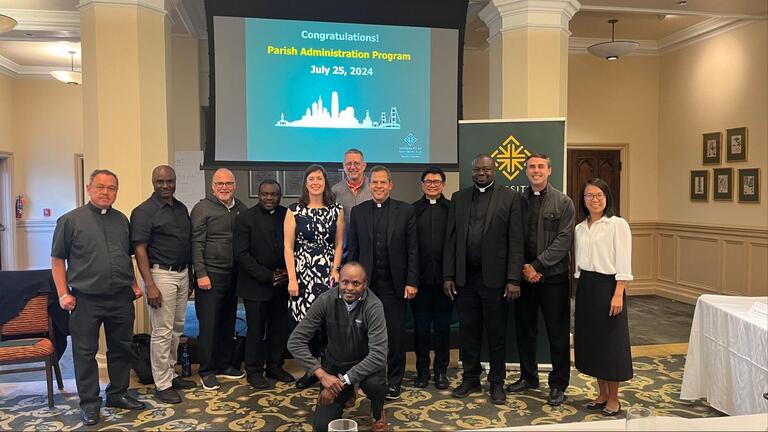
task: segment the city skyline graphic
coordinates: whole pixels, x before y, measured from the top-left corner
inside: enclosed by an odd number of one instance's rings
[[[389,116],[382,110],[377,121],[371,119],[369,110],[366,110],[364,120],[357,120],[354,107],[348,106],[340,111],[339,96],[338,91],[332,91],[330,112],[323,104],[322,96],[318,96],[317,100],[307,107],[304,114],[299,120],[289,121],[285,119],[285,113],[281,111],[280,118],[273,126],[280,127],[325,128],[369,129],[392,130],[400,130],[401,120],[396,106],[391,106]]]

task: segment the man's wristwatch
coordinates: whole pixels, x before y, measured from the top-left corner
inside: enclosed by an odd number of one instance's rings
[[[351,383],[347,375],[339,373],[338,376],[338,377],[344,385],[351,385]]]

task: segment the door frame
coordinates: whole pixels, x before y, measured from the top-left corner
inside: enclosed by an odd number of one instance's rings
[[[621,167],[620,176],[620,188],[619,193],[621,197],[620,204],[620,213],[625,220],[629,221],[630,217],[629,180],[630,167],[629,160],[629,143],[567,143],[566,155],[568,150],[619,150]],[[566,174],[568,165],[572,162],[566,158]],[[578,205],[578,203],[573,204]]]
[[[13,153],[9,152],[0,151],[0,178],[2,186],[0,189],[0,221],[6,228],[5,241],[0,242],[0,256],[2,260],[2,270],[13,270],[17,269],[16,238],[16,226],[14,193],[14,184]]]

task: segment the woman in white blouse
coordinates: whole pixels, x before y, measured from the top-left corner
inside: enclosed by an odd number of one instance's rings
[[[633,374],[627,315],[625,304],[626,297],[625,290],[627,282],[633,279],[631,272],[631,235],[628,223],[623,219],[614,215],[612,198],[607,182],[594,178],[586,182],[583,189],[581,207],[587,218],[575,227],[576,277],[578,281],[575,306],[574,351],[576,368],[582,373],[598,378],[599,396],[585,407],[590,410],[601,410],[604,416],[614,416],[621,412],[621,405],[618,396],[618,383],[631,379]]]

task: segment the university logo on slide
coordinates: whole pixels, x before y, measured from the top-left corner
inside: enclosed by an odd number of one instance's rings
[[[518,142],[514,135],[509,135],[509,137],[490,154],[494,160],[497,168],[510,181],[516,178],[519,173],[524,170],[526,157],[531,154],[523,145]]]

